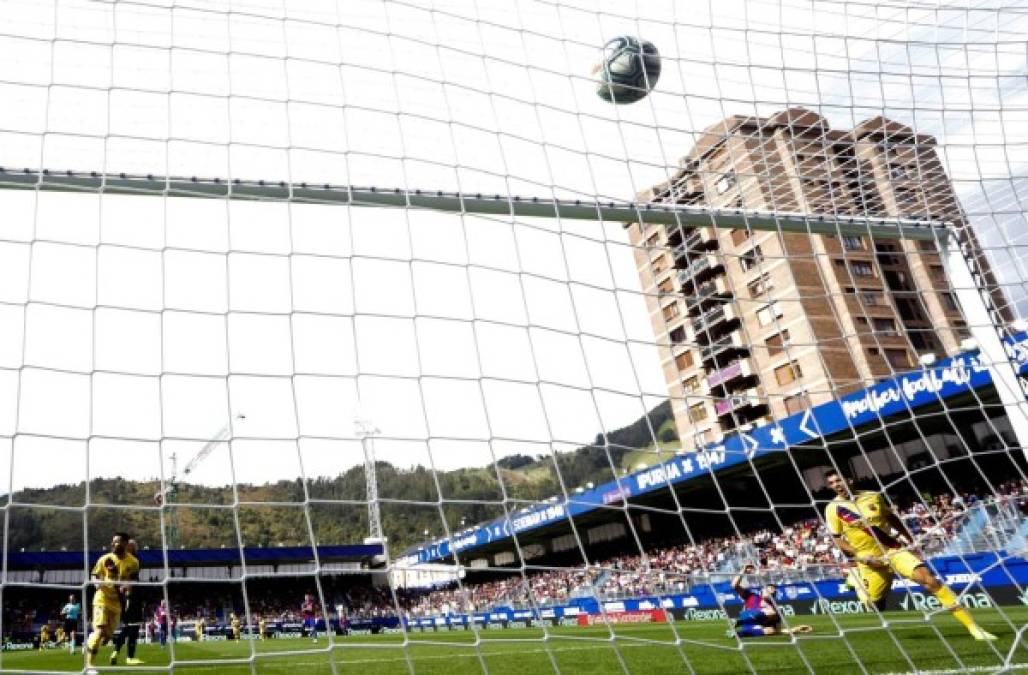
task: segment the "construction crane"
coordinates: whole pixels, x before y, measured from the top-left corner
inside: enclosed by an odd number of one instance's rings
[[[220,429],[186,464],[182,471],[182,476],[187,476],[212,454],[218,445],[228,439],[232,432],[232,425],[230,422]],[[178,475],[178,453],[173,451],[169,457],[170,466],[169,477],[166,483],[166,487],[156,493],[154,498],[156,505],[161,506],[173,503],[177,499],[180,481]],[[178,539],[179,531],[179,516],[178,509],[169,509],[166,518],[167,548],[176,548],[180,545]],[[246,420],[245,414],[237,414],[234,420]]]

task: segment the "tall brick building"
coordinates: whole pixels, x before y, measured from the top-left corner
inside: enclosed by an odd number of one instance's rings
[[[917,366],[919,356],[930,353],[940,357],[955,353],[969,332],[933,242],[903,240],[873,241],[867,236],[834,236],[695,227],[631,224],[628,229],[647,300],[680,435],[685,449],[701,445],[746,425],[760,425],[865,386],[885,376]],[[961,220],[961,209],[934,147],[934,139],[882,117],[867,120],[850,131],[831,130],[823,116],[795,107],[767,118],[731,116],[704,131],[671,180],[640,195],[641,200],[775,212]]]

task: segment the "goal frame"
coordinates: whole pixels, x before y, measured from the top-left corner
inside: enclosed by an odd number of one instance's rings
[[[966,250],[951,222],[895,218],[879,218],[715,208],[628,201],[571,199],[334,184],[330,182],[299,182],[168,176],[25,168],[17,171],[0,166],[0,189],[35,190],[39,191],[320,204],[360,207],[392,207],[489,216],[569,219],[586,221],[658,224],[842,236],[868,236],[878,240],[923,240],[936,242],[944,268],[967,318],[968,327],[987,368],[1023,453],[1028,457],[1028,391],[1019,378],[1018,370],[1003,342],[1004,330],[994,322],[986,296],[988,291],[976,285],[970,258],[978,252]]]

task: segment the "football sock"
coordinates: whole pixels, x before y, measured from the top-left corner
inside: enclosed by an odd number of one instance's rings
[[[950,610],[954,618],[960,622],[969,631],[976,625],[974,620],[969,613],[960,603],[955,593],[948,586],[944,585],[933,594],[944,607]]]

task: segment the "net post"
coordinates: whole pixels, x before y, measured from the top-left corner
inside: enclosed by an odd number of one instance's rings
[[[1028,401],[1025,390],[1021,383],[1017,367],[1004,344],[1002,329],[990,311],[985,295],[989,290],[981,288],[975,280],[968,257],[970,253],[962,247],[955,231],[940,231],[937,241],[941,259],[964,314],[970,331],[983,357],[983,364],[987,369],[1005,411],[1018,444],[1028,458]]]

